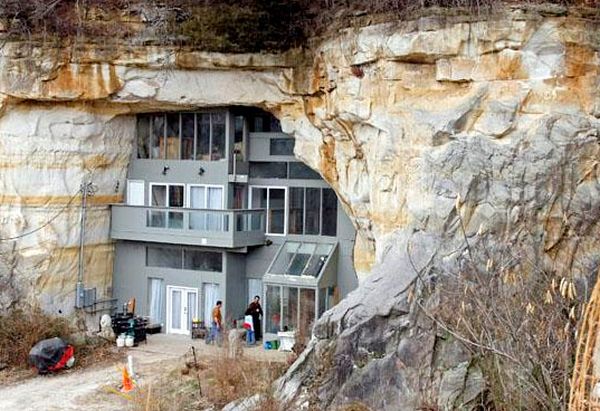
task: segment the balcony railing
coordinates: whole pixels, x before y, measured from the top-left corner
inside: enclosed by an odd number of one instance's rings
[[[265,237],[265,210],[261,209],[246,210],[238,209],[220,210],[131,206],[118,204],[112,206],[111,221],[111,236],[116,239],[163,242],[167,243],[235,248],[263,244]]]

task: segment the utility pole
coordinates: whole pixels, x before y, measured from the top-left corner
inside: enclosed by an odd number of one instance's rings
[[[82,194],[81,210],[80,225],[79,250],[78,271],[78,278],[76,288],[76,295],[75,308],[83,308],[85,291],[83,280],[84,266],[84,250],[85,228],[86,216],[87,196],[94,196],[95,189],[91,181],[80,184],[80,191]]]

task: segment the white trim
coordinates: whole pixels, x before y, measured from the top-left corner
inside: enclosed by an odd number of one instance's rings
[[[184,197],[183,202],[183,207],[172,207],[175,208],[184,208],[187,203],[186,194],[186,185],[183,183],[167,183],[153,182],[149,182],[148,199],[148,206],[152,207],[152,188],[155,186],[166,186],[166,197],[165,201],[166,205],[165,204],[164,208],[170,208],[173,206],[170,206],[169,189],[170,186],[179,186],[183,187],[183,193]]]
[[[199,293],[198,288],[176,286],[170,285],[166,285],[166,322],[167,326],[166,329],[168,334],[182,334],[189,335],[190,331],[186,332],[186,330],[181,328],[173,328],[171,322],[172,306],[171,295],[174,290],[182,291],[182,308],[187,306],[188,293],[194,293],[196,296],[196,314],[198,314],[199,304]],[[182,322],[183,320],[183,310],[182,312]]]
[[[252,207],[253,193],[253,188],[260,188],[267,189],[267,202],[265,224],[265,234],[272,236],[286,236],[288,233],[288,197],[288,187],[284,186],[255,185],[248,186],[249,191],[248,200],[248,209],[254,208]],[[284,189],[284,233],[272,233],[268,232],[269,224],[269,214],[270,198],[269,191],[272,189]]]
[[[221,201],[221,209],[225,209],[225,188],[223,185],[213,184],[198,184],[195,183],[191,184],[186,184],[186,196],[185,207],[191,208],[191,188],[193,187],[216,188],[220,188],[222,192]],[[208,190],[205,190],[204,203],[208,204],[207,200],[208,198]],[[204,208],[208,208],[206,205]]]

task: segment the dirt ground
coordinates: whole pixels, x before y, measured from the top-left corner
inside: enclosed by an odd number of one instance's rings
[[[62,411],[67,410],[107,410],[122,409],[127,406],[127,401],[113,391],[120,385],[121,377],[119,363],[109,365],[96,366],[86,369],[72,370],[49,376],[38,376],[21,382],[0,387],[0,410]],[[180,358],[189,350],[192,345],[196,347],[199,358],[218,356],[220,348],[206,345],[202,340],[192,340],[188,337],[159,334],[161,335],[150,335],[148,343],[127,350],[126,354],[132,355],[134,360],[134,368],[140,384],[147,383],[160,376],[162,372],[177,365]],[[262,361],[286,361],[286,353],[275,351],[266,351],[260,347],[244,347],[243,356]]]

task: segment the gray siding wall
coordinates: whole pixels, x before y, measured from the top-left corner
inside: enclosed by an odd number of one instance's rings
[[[198,290],[199,312],[201,318],[205,317],[203,310],[204,305],[203,284],[208,283],[214,283],[219,284],[222,299],[224,303],[223,314],[227,314],[226,275],[228,268],[228,259],[224,258],[223,273],[206,272],[202,271],[185,270],[157,267],[146,267],[146,243],[120,241],[117,245],[116,250],[114,269],[114,297],[118,299],[119,308],[132,297],[136,297],[136,313],[140,315],[149,315],[148,300],[148,288],[149,278],[160,278],[164,280],[166,303],[166,286],[176,286],[194,288]],[[162,306],[163,318],[166,318],[166,307]]]

